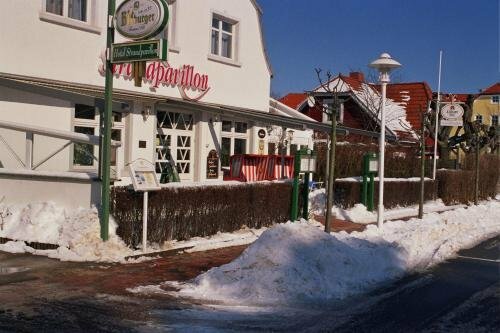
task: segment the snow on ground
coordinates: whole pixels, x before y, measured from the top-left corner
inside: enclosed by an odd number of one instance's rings
[[[0,204],[0,216],[3,216],[3,224],[0,218],[0,237],[15,240],[0,245],[0,251],[15,253],[31,253],[37,255],[43,255],[65,261],[94,261],[132,263],[155,259],[158,257],[136,257],[142,255],[142,250],[131,250],[116,234],[116,223],[110,218],[110,237],[107,242],[103,242],[100,237],[100,228],[98,214],[96,209],[79,209],[70,211],[51,202],[42,202],[23,205],[10,205]],[[174,249],[189,248],[185,252],[192,252],[203,251],[231,246],[244,245],[254,242],[266,228],[256,229],[245,228],[231,233],[221,233],[208,237],[196,237],[186,241],[169,241],[162,245],[148,244],[148,253],[157,252]],[[36,250],[27,245],[27,242],[35,242],[60,245],[56,250]],[[129,256],[134,256],[136,259],[125,259]]]
[[[357,204],[348,209],[344,209],[334,206],[333,211],[336,218],[357,223],[364,224],[373,223],[377,221],[377,213],[375,210],[371,212],[362,204]],[[418,215],[418,205],[412,205],[414,206],[392,208],[384,210],[384,218],[387,220],[399,219]],[[319,189],[310,193],[309,197],[311,204],[311,209],[314,214],[319,215],[324,214],[324,209],[326,205],[326,198],[325,189]],[[446,206],[441,199],[434,201],[429,201],[424,204],[424,213],[438,212],[460,208],[466,205],[460,205]]]
[[[43,202],[24,205],[0,205],[0,211],[7,215],[3,220],[0,230],[0,237],[16,240],[0,245],[0,251],[19,253],[31,253],[37,255],[44,255],[66,261],[97,261],[110,262],[123,261],[125,256],[134,254],[116,234],[116,224],[110,219],[109,241],[103,242],[100,238],[100,229],[98,213],[96,209],[78,209],[69,211],[50,202]],[[25,242],[36,242],[60,245],[56,250],[36,250],[28,246]]]
[[[281,224],[267,230],[233,262],[210,270],[187,283],[168,282],[164,284],[179,288],[177,295],[232,304],[260,305],[281,304],[292,304],[296,302],[317,302],[343,298],[347,296],[364,292],[416,270],[421,270],[454,256],[459,249],[471,247],[483,240],[500,234],[500,201],[488,201],[480,205],[443,212],[426,214],[422,220],[414,218],[408,221],[387,222],[380,229],[370,224],[365,231],[349,234],[345,232],[326,234],[316,226],[303,222]],[[129,290],[133,292],[159,291],[153,286]]]

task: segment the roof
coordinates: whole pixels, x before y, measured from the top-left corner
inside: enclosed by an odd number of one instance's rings
[[[301,105],[305,103],[307,98],[307,94],[303,93],[290,93],[280,98],[279,101],[287,106],[296,110],[298,110],[299,109]]]
[[[396,102],[405,107],[406,111],[406,118],[414,129],[420,129],[421,119],[421,113],[426,111],[428,107],[428,103],[432,98],[432,91],[426,82],[412,82],[408,83],[396,83],[387,85],[387,96]]]
[[[497,82],[491,86],[481,91],[480,95],[485,95],[500,94],[500,82]]]

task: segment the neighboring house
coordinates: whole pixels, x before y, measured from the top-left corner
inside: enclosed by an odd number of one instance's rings
[[[500,109],[500,81],[481,91],[480,93],[474,101],[473,105],[473,109],[472,120],[477,121],[481,123],[490,127],[494,127],[498,129],[499,125]]]
[[[262,34],[261,9],[254,0],[169,0],[170,17],[168,28],[156,37],[168,39],[168,62],[148,62],[141,87],[134,86],[130,64],[114,65],[113,139],[122,143],[112,154],[113,177],[125,184],[129,181],[128,165],[140,158],[154,165],[158,176],[173,166],[181,181],[222,180],[221,167],[228,167],[229,156],[235,154],[266,154],[272,138],[267,133],[270,125],[295,129],[294,139],[289,143],[299,145],[311,144],[306,133],[300,130],[316,123],[295,111],[270,98],[271,71]],[[0,45],[9,45],[9,51],[0,53],[0,181],[5,177],[38,177],[42,171],[55,182],[50,186],[41,181],[48,197],[58,193],[57,182],[63,179],[98,179],[100,122],[103,102],[107,15],[107,1],[95,0],[32,0],[28,1],[2,0]],[[93,143],[72,143],[60,138],[24,133],[23,126],[51,131],[52,135],[86,137]],[[218,173],[207,172],[207,157],[216,152],[219,158]],[[14,197],[12,186],[0,183],[0,199],[4,194],[9,201]],[[30,191],[18,186],[20,198]],[[115,42],[121,42],[125,39],[115,32]]]
[[[321,84],[312,91],[320,105],[331,106],[333,102],[332,93],[328,91],[337,88],[340,101],[340,109],[337,115],[337,120],[341,126],[357,129],[379,132],[381,98],[381,94],[377,85],[366,83],[363,74],[359,72],[352,72],[347,76],[341,74],[331,79],[326,90]],[[400,140],[415,142],[416,138],[414,130],[419,128],[416,120],[420,116],[412,114],[419,111],[420,103],[426,104],[423,100],[430,95],[430,91],[426,84],[422,84],[423,93],[419,96],[412,97],[411,93],[418,91],[419,95],[421,90],[411,89],[405,86],[397,88],[388,88],[385,111],[386,123],[387,133]],[[320,122],[331,123],[331,118],[325,114],[320,106],[309,107],[307,103],[307,95],[303,93],[292,93],[280,98],[281,102]],[[350,141],[357,141],[362,137],[354,135],[346,139]],[[410,118],[408,112],[412,112]]]

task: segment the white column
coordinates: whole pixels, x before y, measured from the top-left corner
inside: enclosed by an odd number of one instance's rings
[[[377,219],[377,223],[379,228],[382,226],[384,217],[384,207],[383,203],[384,191],[384,173],[385,151],[385,129],[386,125],[385,118],[386,91],[386,87],[388,80],[388,74],[381,73],[381,86],[382,90],[381,113],[381,125],[379,143],[379,168],[378,172],[379,180],[379,197]]]

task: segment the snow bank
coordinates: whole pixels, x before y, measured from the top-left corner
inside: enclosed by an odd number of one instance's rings
[[[334,206],[332,210],[336,218],[357,223],[364,224],[375,223],[377,220],[377,212],[375,211],[370,212],[364,204],[355,204],[352,208],[344,209]],[[390,209],[386,209],[384,213],[384,218],[387,220],[401,219],[418,215],[418,204],[406,207],[395,207]],[[312,213],[318,215],[323,215],[326,204],[326,195],[324,189],[321,189],[310,192],[309,197],[311,209]],[[446,206],[441,199],[433,201],[429,201],[424,204],[424,213],[437,212],[455,209],[465,207],[465,205],[458,205]]]
[[[103,242],[100,238],[100,227],[97,209],[80,209],[69,211],[50,202],[41,203],[32,203],[25,205],[0,205],[0,212],[4,213],[3,223],[0,227],[0,237],[8,238],[16,240],[0,245],[0,250],[14,253],[25,252],[47,256],[67,261],[99,261],[110,262],[123,261],[125,256],[134,254],[116,234],[116,223],[110,218],[110,236],[108,242]],[[24,242],[35,242],[59,245],[56,250],[34,250]]]
[[[164,283],[179,288],[178,295],[200,299],[220,301],[233,304],[277,304],[314,301],[315,302],[341,298],[366,291],[382,283],[392,280],[410,272],[426,268],[453,256],[459,249],[470,247],[489,237],[500,234],[500,202],[491,201],[481,205],[448,211],[441,214],[431,213],[426,215],[423,220],[415,219],[385,223],[381,229],[371,225],[363,232],[348,234],[344,232],[327,234],[320,229],[308,223],[288,223],[276,226],[263,233],[259,239],[244,251],[242,255],[231,263],[210,270],[187,283]]]

